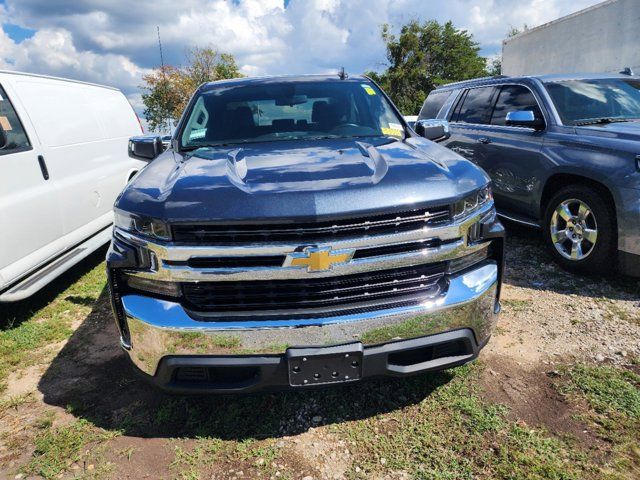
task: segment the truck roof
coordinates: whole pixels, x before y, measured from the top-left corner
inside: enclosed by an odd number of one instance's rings
[[[575,80],[603,79],[608,78],[635,79],[640,79],[640,77],[614,73],[568,73],[566,74],[560,73],[558,74],[532,75],[524,76],[506,76],[500,75],[489,77],[484,77],[446,84],[436,88],[436,90],[445,90],[455,88],[463,88],[472,86],[483,85],[499,84],[530,79],[536,79],[544,82],[553,82]]]
[[[262,76],[260,77],[245,77],[209,82],[204,84],[199,88],[207,89],[216,87],[222,85],[228,86],[245,85],[253,85],[273,83],[324,81],[354,81],[361,82],[370,80],[366,77],[361,75],[349,75],[346,79],[341,80],[337,73],[335,74],[317,74],[295,75]]]

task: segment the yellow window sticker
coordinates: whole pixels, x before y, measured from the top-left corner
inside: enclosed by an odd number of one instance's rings
[[[402,130],[392,128],[388,128],[384,127],[382,128],[381,128],[383,135],[387,135],[391,136],[402,137]]]
[[[0,116],[0,127],[5,131],[11,131],[12,129],[12,127],[7,117],[5,116]]]
[[[370,86],[365,84],[363,84],[361,85],[368,94],[369,95],[373,96],[377,94],[376,93],[374,89]]]

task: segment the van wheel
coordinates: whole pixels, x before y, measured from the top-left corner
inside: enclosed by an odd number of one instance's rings
[[[613,259],[615,254],[615,213],[604,196],[594,189],[581,185],[571,185],[561,189],[552,197],[547,206],[544,219],[544,228],[545,242],[558,263],[566,269],[583,273],[603,273],[611,270],[616,263]]]

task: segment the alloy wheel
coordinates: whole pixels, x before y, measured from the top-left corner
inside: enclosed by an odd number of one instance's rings
[[[564,257],[573,261],[578,261],[582,260],[591,254],[595,247],[598,235],[596,219],[591,208],[584,201],[577,199],[569,199],[563,201],[557,206],[552,215],[550,225],[551,239],[557,251]]]

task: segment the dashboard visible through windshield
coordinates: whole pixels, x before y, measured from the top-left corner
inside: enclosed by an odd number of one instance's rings
[[[270,141],[330,138],[354,138],[378,136],[389,136],[403,139],[405,134],[403,125],[392,107],[375,84],[364,80],[326,81],[289,81],[230,86],[220,85],[200,93],[194,103],[180,137],[182,149],[189,150],[202,147]]]

